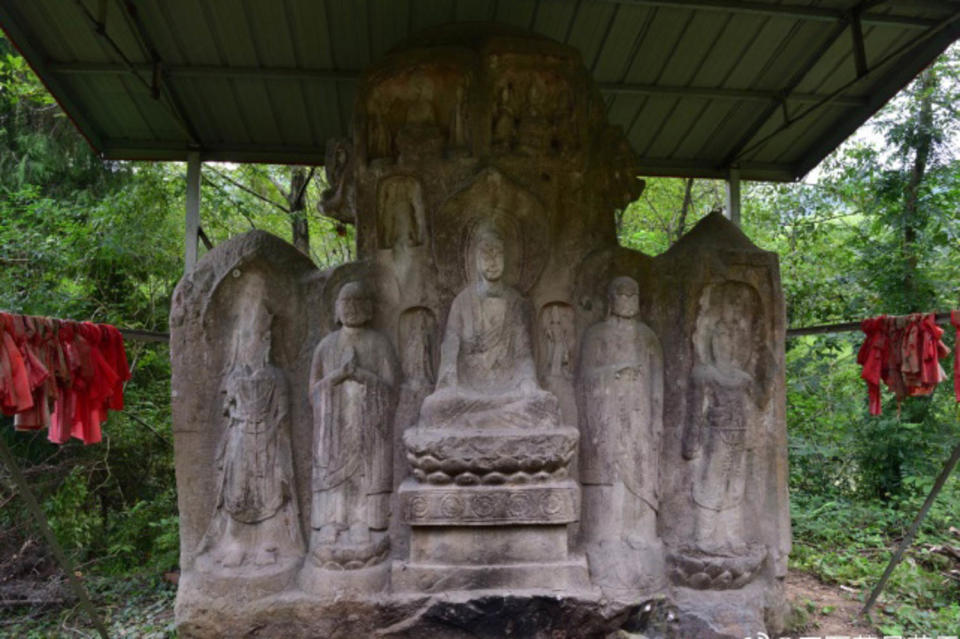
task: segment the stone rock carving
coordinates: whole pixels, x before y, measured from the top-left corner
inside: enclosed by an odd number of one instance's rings
[[[355,222],[352,209],[351,192],[352,169],[353,163],[352,146],[347,139],[330,139],[327,144],[325,156],[325,165],[328,187],[323,191],[319,205],[319,209],[326,215],[342,221],[351,223]]]
[[[539,377],[545,389],[552,393],[558,398],[564,423],[569,424],[577,424],[577,410],[574,386],[575,364],[575,343],[576,339],[575,318],[573,308],[564,302],[554,302],[544,305],[540,313],[538,359]]]
[[[454,154],[462,154],[468,149],[470,141],[469,128],[469,114],[467,98],[470,86],[470,80],[468,76],[456,89],[454,105],[450,119],[449,148]]]
[[[215,512],[201,544],[197,565],[208,571],[223,569],[234,572],[284,570],[303,556],[304,547],[294,489],[289,420],[290,399],[287,380],[283,372],[271,363],[272,327],[273,315],[262,302],[256,302],[243,314],[234,342],[232,362],[224,384],[224,414],[229,421],[216,458],[219,480]]]
[[[388,525],[389,495],[392,490],[392,419],[400,373],[392,345],[383,335],[366,326],[373,314],[372,300],[359,282],[350,282],[341,288],[337,301],[337,315],[343,327],[322,339],[314,354],[310,377],[310,391],[314,414],[314,462],[313,466],[310,559],[318,566],[331,569],[354,569],[377,563],[386,557],[390,543],[384,532]]]
[[[416,307],[407,310],[400,316],[398,332],[401,351],[401,364],[403,372],[403,384],[418,388],[433,388],[436,382],[436,362],[439,355],[436,320],[432,310],[422,307]]]
[[[378,225],[378,244],[380,249],[394,249],[401,250],[421,246],[424,242],[426,230],[425,215],[419,181],[405,176],[396,176],[383,181],[380,190]]]
[[[663,391],[663,358],[659,338],[637,318],[639,308],[639,286],[631,277],[617,277],[610,282],[608,290],[608,317],[590,327],[583,338],[579,381],[582,397],[580,473],[584,486],[584,515],[581,533],[586,544],[595,580],[606,590],[635,591],[656,581],[657,573],[663,567],[656,565],[662,553],[657,531],[657,514],[659,507],[659,461],[662,432]]]
[[[421,410],[422,424],[427,427],[442,428],[446,427],[477,428],[502,426],[533,427],[557,419],[557,399],[539,387],[530,343],[529,314],[526,301],[516,290],[501,281],[504,273],[504,238],[494,228],[479,229],[475,241],[476,279],[457,295],[452,303],[442,344],[436,391],[425,400]]]
[[[512,85],[506,83],[499,90],[495,107],[492,125],[492,138],[494,150],[508,152],[512,150],[515,143],[517,122],[517,108],[515,103]]]
[[[678,553],[675,559],[675,578],[693,587],[720,589],[741,587],[751,579],[766,555],[766,548],[749,543],[745,531],[744,503],[750,458],[760,441],[758,410],[767,402],[764,363],[756,348],[760,299],[755,289],[741,282],[730,281],[706,287],[701,297],[697,327],[693,337],[696,361],[692,374],[690,412],[683,436],[682,456],[691,462],[693,478],[694,525],[692,547]]]
[[[659,600],[658,620],[675,614],[667,634],[686,637],[774,636],[790,544],[783,370],[784,308],[776,256],[760,249],[720,214],[707,216],[666,251],[655,258],[618,246],[615,214],[641,194],[638,158],[617,121],[622,100],[607,104],[575,48],[506,24],[443,24],[388,50],[339,95],[355,95],[353,114],[342,113],[350,139],[329,142],[324,213],[355,224],[357,260],[321,272],[306,256],[276,237],[255,231],[215,246],[176,288],[170,322],[175,450],[181,519],[181,577],[176,614],[182,637],[258,636],[266,638],[407,636],[458,639],[466,634],[605,637],[637,626],[637,602]],[[253,391],[243,392],[232,364],[240,327],[258,303],[273,311],[270,365],[283,372],[267,405],[290,403],[272,449],[281,458],[287,426],[292,454],[291,498],[271,518],[245,525],[221,507],[218,450],[223,470],[261,463],[227,451],[235,418],[223,415],[224,392],[255,405]],[[369,47],[378,55],[396,29],[372,20]],[[257,565],[262,530],[276,547],[276,564]],[[245,554],[239,567],[227,555],[238,529]],[[305,550],[275,542],[296,533],[296,509]],[[629,132],[636,141],[656,122],[643,120]],[[337,109],[337,96],[316,96],[317,107]],[[257,291],[246,287],[253,274],[265,282]],[[431,17],[418,10],[408,15],[416,24]],[[599,20],[611,11],[598,5],[590,15]],[[462,2],[457,14],[477,13]]]

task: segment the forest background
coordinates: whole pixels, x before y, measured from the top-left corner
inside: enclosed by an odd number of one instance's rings
[[[854,320],[883,313],[898,314],[960,307],[960,99],[960,48],[954,46],[800,184],[745,184],[742,229],[758,246],[779,253],[790,328]],[[123,327],[166,332],[171,292],[182,274],[185,165],[174,163],[103,162],[94,154],[8,42],[0,38],[0,310],[110,323]],[[948,383],[928,398],[912,398],[899,407],[888,397],[881,417],[870,417],[855,355],[863,335],[852,331],[787,340],[788,427],[794,548],[790,566],[863,599],[873,586],[960,435],[957,409]],[[15,433],[8,418],[0,418],[0,436],[14,451],[54,530],[116,636],[171,637],[178,549],[177,512],[172,455],[168,350],[165,344],[127,342],[134,376],[126,388],[127,409],[110,417],[101,446],[51,445],[42,433]],[[323,216],[316,207],[324,185],[322,170],[282,166],[207,164],[203,168],[201,218],[206,243],[212,246],[248,229],[264,229],[298,244],[322,269],[353,258],[353,227]],[[933,507],[903,565],[897,569],[869,623],[885,635],[960,634],[960,482],[953,477]],[[5,468],[0,468],[0,637],[93,636]],[[722,181],[650,178],[642,197],[615,216],[621,244],[656,256],[708,213],[724,206]],[[820,608],[798,600],[791,622],[793,631],[816,630]]]

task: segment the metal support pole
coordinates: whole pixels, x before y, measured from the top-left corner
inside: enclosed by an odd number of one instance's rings
[[[726,181],[726,215],[738,228],[741,224],[741,200],[740,177],[739,169],[735,168],[730,168],[728,178]]]
[[[17,486],[28,510],[33,517],[54,556],[64,573],[71,588],[102,639],[109,639],[107,629],[92,603],[85,589],[77,576],[71,563],[53,533],[34,495],[32,490],[5,441],[0,436],[0,458],[7,467],[14,482]]]
[[[911,545],[919,527],[946,481],[960,459],[960,444],[957,444],[953,450],[951,456],[946,462],[921,508],[900,544],[897,550],[891,558],[883,574],[860,612],[860,617],[868,614],[895,568],[901,560],[906,549]]]
[[[199,219],[201,164],[199,152],[191,152],[188,156],[187,169],[185,235],[185,273],[191,272],[196,265],[198,258]]]

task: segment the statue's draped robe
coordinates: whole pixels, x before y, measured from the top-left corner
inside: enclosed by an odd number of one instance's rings
[[[709,366],[700,366],[695,369],[693,374],[695,419],[699,421],[699,433],[702,458],[693,487],[693,499],[699,507],[718,512],[738,507],[744,499],[746,483],[746,454],[749,445],[747,427],[750,422],[750,392],[753,381],[745,371],[727,373]]]
[[[336,331],[323,340],[317,350],[313,367],[316,380],[311,389],[314,417],[313,507],[310,526],[316,530],[330,523],[344,527],[363,522],[373,529],[386,529],[388,512],[386,497],[391,491],[393,482],[391,453],[392,423],[398,367],[392,348],[383,336],[371,329],[359,329],[348,336],[344,330]],[[335,380],[337,370],[352,359],[356,370],[354,376],[341,380]]]
[[[529,314],[526,301],[516,290],[505,286],[494,295],[482,294],[476,285],[470,285],[458,294],[451,306],[443,341],[437,391],[426,399],[421,410],[422,424],[432,427],[463,426],[480,428],[493,427],[536,427],[557,421],[557,400],[552,394],[538,388],[530,341]],[[525,381],[529,387],[523,391],[521,386]]]
[[[220,472],[215,513],[201,545],[204,551],[216,551],[230,545],[238,545],[253,551],[259,549],[272,549],[280,556],[298,555],[304,551],[293,487],[293,471],[289,424],[289,387],[283,372],[271,365],[264,365],[255,369],[246,365],[236,367],[228,374],[225,385],[225,413],[229,421],[217,457],[217,466]]]
[[[620,481],[633,496],[642,500],[655,511],[658,507],[658,464],[662,429],[663,363],[659,340],[650,329],[638,321],[625,321],[620,327],[607,320],[590,327],[584,337],[580,366],[583,413],[581,417],[580,467],[581,479],[585,484],[610,485]]]

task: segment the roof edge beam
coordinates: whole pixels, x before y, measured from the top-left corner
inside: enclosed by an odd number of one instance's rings
[[[234,78],[281,79],[294,81],[309,80],[357,81],[361,73],[356,71],[318,69],[312,70],[281,68],[187,66],[165,67],[164,72],[172,78],[200,78],[207,77]],[[761,101],[781,100],[783,96],[775,91],[720,88],[601,82],[598,86],[602,92],[609,93],[645,95],[664,95],[680,97],[698,97],[708,99]],[[122,65],[94,63],[55,63],[48,66],[53,73],[67,75],[106,75],[130,73],[129,69]],[[828,97],[820,94],[796,94],[787,96],[787,100],[805,103],[816,103]],[[865,99],[856,97],[838,97],[833,102],[847,106],[863,106]],[[143,65],[143,71],[148,71],[151,65]]]
[[[322,69],[315,70],[278,67],[230,67],[208,66],[169,66],[164,65],[162,69],[164,76],[176,78],[225,78],[305,80],[323,79],[341,81],[357,81],[362,72]],[[50,71],[60,74],[73,75],[102,75],[132,73],[152,73],[155,66],[148,64],[133,65],[132,70],[123,65],[107,63],[55,62],[49,65]]]
[[[784,97],[781,92],[759,90],[669,86],[621,83],[601,83],[597,85],[602,92],[616,94],[657,95],[663,95],[679,97],[689,97],[709,99],[754,101],[758,102],[783,101]],[[815,94],[792,94],[785,97],[787,101],[807,103],[817,103],[829,97],[825,95]],[[836,97],[832,102],[846,106],[862,106],[866,100],[861,97]]]
[[[960,36],[960,16],[955,16],[954,19],[946,21],[939,32],[934,34],[929,39],[922,40],[909,50],[904,52],[895,59],[886,61],[895,63],[894,71],[873,87],[872,94],[863,106],[843,117],[837,124],[810,146],[806,154],[793,167],[794,177],[799,179],[820,163],[827,154],[838,146],[849,134],[845,132],[872,116],[888,101],[883,96],[901,89],[911,82],[925,66],[922,61],[935,57],[941,53]],[[903,64],[902,61],[911,61],[911,64]]]
[[[707,10],[775,16],[804,20],[846,22],[849,17],[846,11],[835,9],[787,3],[774,5],[758,2],[730,0],[603,0],[618,4],[698,10]],[[928,28],[938,23],[937,19],[869,12],[861,15],[863,24],[893,26],[922,29]]]
[[[731,168],[725,168],[718,165],[706,165],[691,161],[679,159],[674,160],[664,159],[646,158],[639,161],[633,172],[640,176],[665,177],[690,177],[707,179],[730,180]],[[795,181],[793,167],[785,164],[763,163],[746,163],[738,167],[740,180],[787,182]]]

